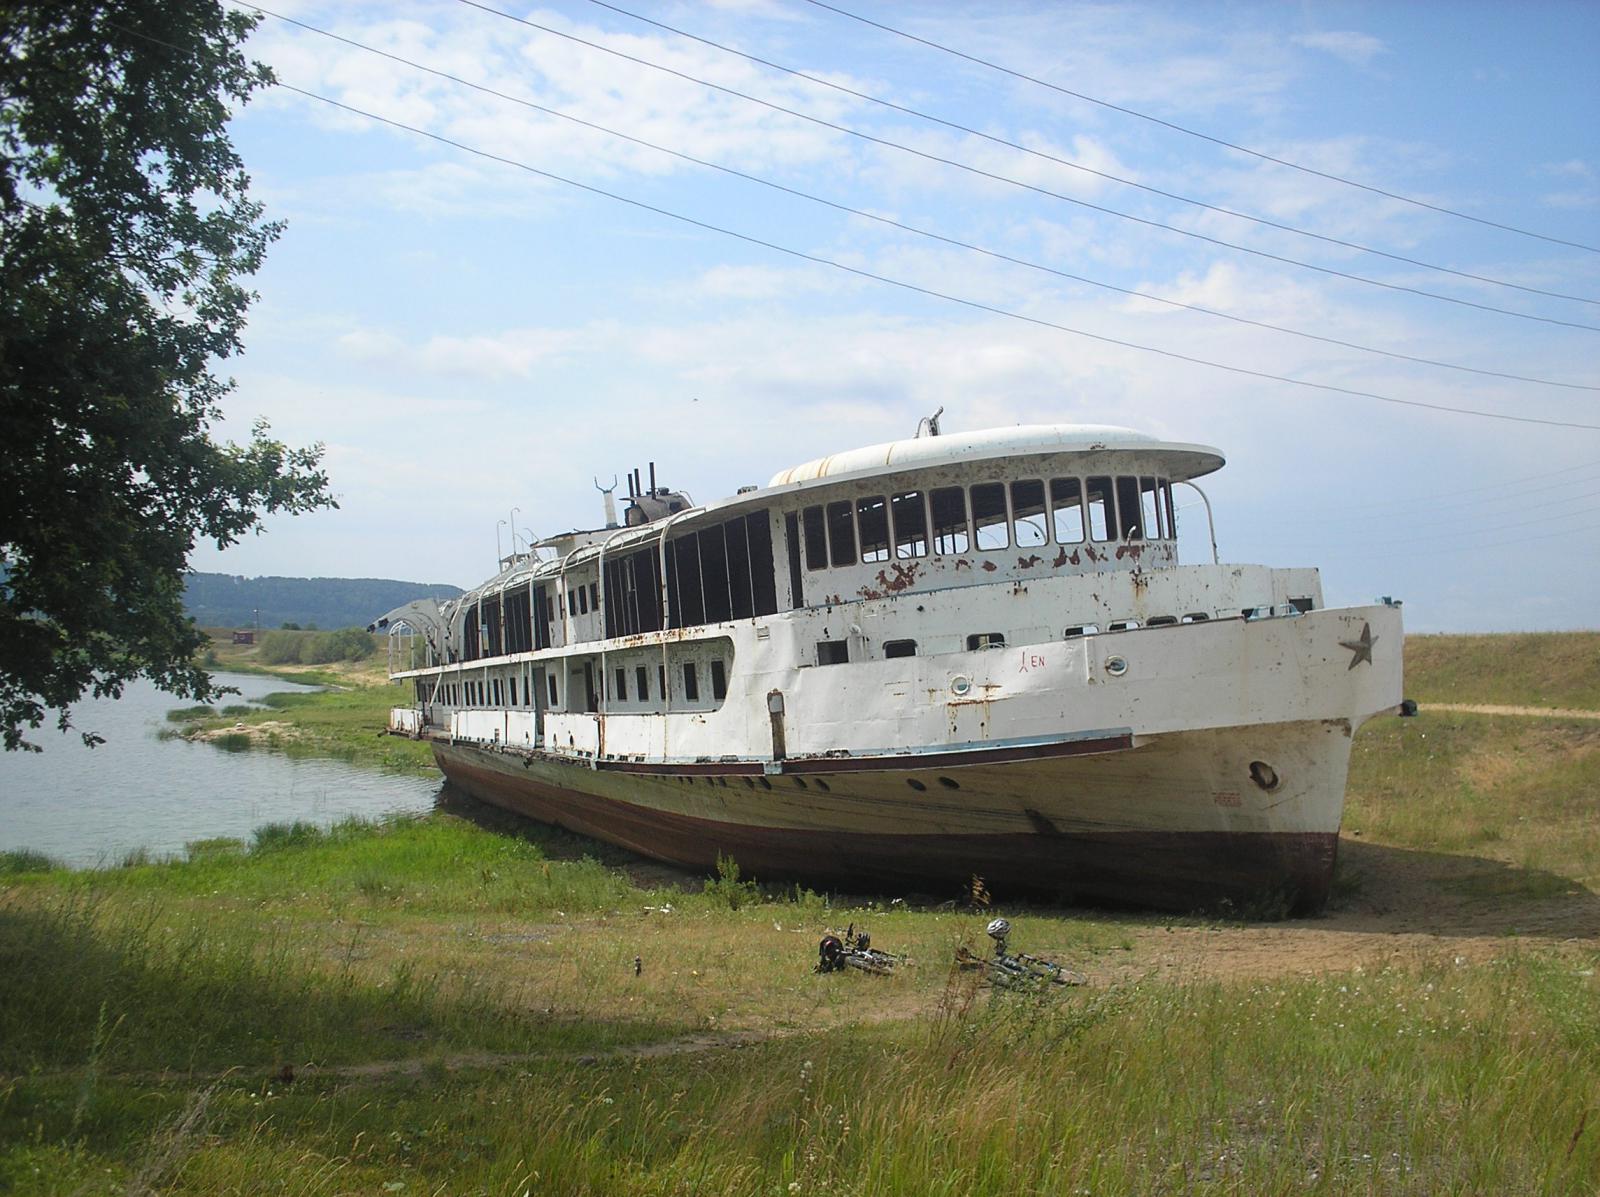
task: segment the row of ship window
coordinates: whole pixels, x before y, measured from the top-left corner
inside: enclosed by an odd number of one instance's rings
[[[1154,616],[1143,621],[1131,619],[1109,621],[1104,630],[1112,632],[1136,629],[1142,626],[1156,627],[1207,621],[1212,617],[1206,612],[1194,612],[1183,616]],[[817,665],[849,663],[848,641],[816,641]],[[972,633],[965,638],[967,652],[1006,647],[1006,635],[1001,632]],[[881,646],[882,657],[887,659],[917,656],[918,642],[914,639],[885,640]],[[1096,624],[1068,626],[1064,631],[1065,640],[1100,634],[1102,628]]]
[[[523,700],[519,703],[519,680],[513,675],[505,678],[469,679],[439,685],[437,693],[427,679],[418,679],[416,685],[417,696],[420,702],[436,701],[450,707],[512,708],[533,705],[532,682],[522,684]],[[618,667],[613,671],[610,695],[602,695],[595,688],[591,669],[586,668],[584,675],[586,709],[596,711],[603,696],[613,702],[651,702],[650,670],[645,665],[632,668],[631,686],[628,667]],[[681,689],[678,697],[690,704],[701,700],[700,668],[695,661],[681,662]],[[721,702],[727,695],[727,672],[723,659],[711,659],[708,669],[712,701]],[[559,708],[559,683],[555,672],[546,673],[550,708]],[[667,687],[666,666],[656,665],[656,693],[664,697]]]
[[[532,704],[531,684],[524,686],[524,703],[518,704],[518,677],[445,683],[440,689],[440,701],[451,707],[513,707]],[[645,666],[634,666],[630,683],[628,667],[614,668],[609,699],[613,702],[651,702],[650,670]],[[1192,612],[1182,616],[1160,615],[1143,620],[1129,619],[1109,621],[1104,630],[1111,632],[1207,621],[1212,617],[1206,612]],[[815,643],[817,665],[844,664],[850,661],[848,640],[828,640]],[[682,684],[680,697],[687,702],[700,702],[700,682],[697,662],[681,662]],[[727,695],[726,663],[714,658],[708,663],[712,701],[721,702]],[[1006,647],[1006,638],[1003,632],[972,633],[966,637],[966,650],[973,651]],[[904,638],[883,641],[880,654],[886,659],[916,656],[918,645],[916,639]],[[1064,628],[1064,638],[1070,639],[1099,634],[1102,627],[1093,623]],[[555,673],[546,673],[550,707],[559,707],[559,687]],[[665,695],[667,681],[665,665],[656,665],[656,695]],[[417,694],[420,701],[429,701],[433,691],[425,679],[417,679]],[[590,687],[585,697],[587,709],[596,710],[601,696]]]
[[[1175,538],[1176,526],[1169,481],[1151,476],[1119,475],[1020,480],[902,492],[809,506],[801,512],[806,567],[811,570],[923,557],[929,553],[950,554],[1043,546]]]

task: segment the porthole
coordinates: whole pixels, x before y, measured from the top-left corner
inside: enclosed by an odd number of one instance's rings
[[[1128,663],[1124,657],[1114,655],[1107,658],[1104,666],[1107,673],[1115,677],[1123,676],[1128,671]]]
[[[961,787],[957,781],[948,777],[941,776],[937,779],[943,787],[953,790],[959,790]]]
[[[1268,764],[1262,761],[1257,760],[1250,762],[1249,771],[1252,781],[1264,791],[1269,792],[1275,791],[1281,783],[1276,771]]]
[[[907,781],[908,786],[918,792],[926,792],[927,786],[922,781],[910,777]]]
[[[814,782],[816,787],[824,792],[831,792],[831,787],[823,780],[817,778]]]
[[[795,786],[803,790],[808,788],[807,782],[802,778],[797,776],[793,778]]]
[[[952,679],[950,686],[951,693],[957,697],[963,697],[970,692],[972,684],[971,679],[965,676],[959,675]]]

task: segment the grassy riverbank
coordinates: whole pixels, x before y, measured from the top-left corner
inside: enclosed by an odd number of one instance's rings
[[[949,966],[959,943],[980,948],[990,910],[756,889],[730,877],[707,883],[477,809],[381,824],[263,829],[251,842],[196,843],[184,861],[69,874],[19,856],[0,858],[0,1190],[22,1193],[915,1194],[1589,1193],[1600,1187],[1600,722],[1426,710],[1416,720],[1375,720],[1356,740],[1337,900],[1325,918],[1266,924],[1079,910],[1008,908],[1017,946],[1072,963],[1091,984],[1045,996],[990,991]],[[817,937],[852,922],[913,962],[888,978],[811,973]],[[1583,707],[1582,669],[1540,694],[1547,707]],[[1424,667],[1407,688],[1445,702],[1460,699]],[[1482,662],[1453,660],[1464,676],[1484,676]],[[309,721],[317,705],[280,711]]]
[[[382,734],[391,708],[410,701],[410,688],[388,682],[385,656],[381,650],[365,659],[306,666],[292,663],[269,665],[261,663],[260,645],[240,646],[220,635],[213,639],[211,667],[219,670],[259,674],[324,688],[315,692],[287,692],[268,695],[260,705],[238,704],[225,698],[211,707],[184,708],[171,712],[172,734],[209,739],[228,750],[268,749],[303,755],[328,756],[378,768],[433,772],[432,751],[424,744]]]

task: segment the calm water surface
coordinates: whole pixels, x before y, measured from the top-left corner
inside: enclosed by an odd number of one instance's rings
[[[439,779],[381,772],[330,759],[292,758],[270,751],[229,752],[209,744],[157,740],[168,710],[189,704],[142,681],[129,686],[121,700],[86,702],[74,708],[75,723],[104,737],[106,742],[93,749],[84,748],[76,732],[58,734],[50,722],[29,737],[45,749],[41,754],[0,751],[0,849],[32,848],[76,867],[115,863],[127,852],[142,847],[157,855],[180,854],[188,841],[221,836],[245,837],[264,823],[302,820],[328,825],[350,815],[371,816],[431,810],[440,787]],[[218,673],[218,681],[242,691],[219,700],[217,706],[243,703],[270,693],[308,689],[276,678]]]

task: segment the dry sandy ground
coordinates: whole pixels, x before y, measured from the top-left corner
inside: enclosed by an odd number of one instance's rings
[[[1423,962],[1480,963],[1515,950],[1567,953],[1600,951],[1600,896],[1574,883],[1552,897],[1497,897],[1499,892],[1527,887],[1528,871],[1482,859],[1381,847],[1346,838],[1340,842],[1344,866],[1360,878],[1360,890],[1319,917],[1275,923],[1149,928],[1134,937],[1134,952],[1110,974],[1098,973],[1094,979],[1107,983],[1142,976],[1173,980],[1206,978],[1225,979],[1324,974]]]

